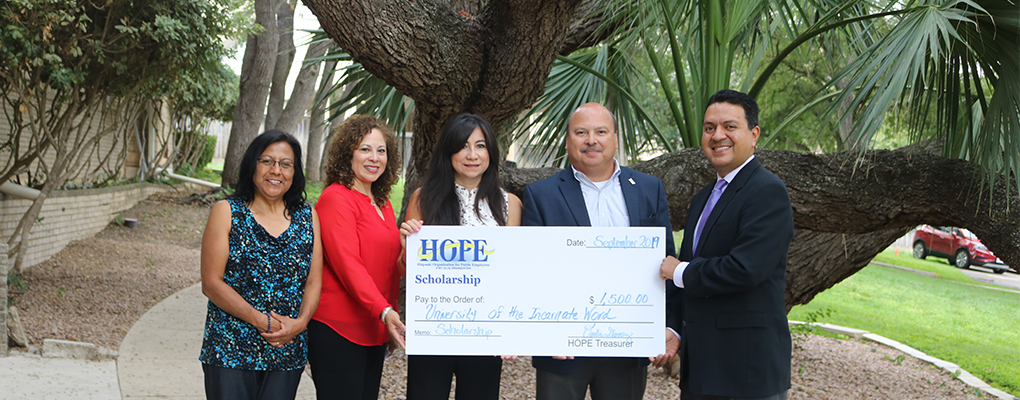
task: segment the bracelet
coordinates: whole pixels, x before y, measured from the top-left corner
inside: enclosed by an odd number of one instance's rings
[[[265,313],[267,317],[267,329],[266,333],[270,333],[271,331],[271,319],[270,314],[269,312],[265,312]]]
[[[383,323],[385,324],[386,322],[385,318],[389,311],[393,310],[393,307],[389,306],[387,306],[382,312],[380,317]]]

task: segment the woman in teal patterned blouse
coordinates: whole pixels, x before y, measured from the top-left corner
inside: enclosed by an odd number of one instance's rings
[[[322,254],[317,214],[304,200],[304,179],[300,146],[294,136],[278,131],[268,131],[255,138],[246,151],[241,162],[238,183],[234,195],[212,207],[203,238],[201,268],[203,293],[210,298],[200,359],[203,364],[207,399],[294,399],[307,356],[307,337],[305,329],[318,304],[321,286]]]

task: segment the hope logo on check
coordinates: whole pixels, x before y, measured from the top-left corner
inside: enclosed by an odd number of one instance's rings
[[[496,251],[485,248],[487,241],[483,239],[448,239],[420,239],[421,245],[418,251],[418,256],[421,261],[446,262],[485,262],[489,261],[488,257]]]

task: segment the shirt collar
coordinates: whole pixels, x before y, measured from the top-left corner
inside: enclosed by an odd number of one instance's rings
[[[579,171],[571,164],[571,169],[573,173],[574,178],[580,182],[589,182],[595,184],[595,182],[591,181],[584,173]],[[606,181],[611,181],[617,179],[621,171],[620,165],[615,158],[613,159],[614,165],[614,171],[610,178]]]
[[[719,177],[717,172],[717,179],[723,179],[727,181],[727,185],[731,183],[736,176],[751,160],[756,157],[752,154],[748,159],[743,162],[740,166],[729,173],[724,177]]]

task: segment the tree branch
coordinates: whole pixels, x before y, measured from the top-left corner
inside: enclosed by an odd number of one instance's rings
[[[1000,258],[1010,265],[1020,265],[1020,196],[1009,180],[1000,180],[989,186],[981,181],[983,174],[977,165],[966,161],[941,157],[919,146],[890,151],[872,150],[859,157],[857,151],[818,155],[797,152],[759,149],[755,155],[766,168],[785,181],[790,195],[796,231],[789,250],[786,301],[788,307],[810,301],[815,295],[855,273],[868,264],[874,256],[918,225],[927,224],[964,227],[972,231]],[[674,230],[684,229],[691,200],[698,191],[715,179],[715,172],[698,148],[687,148],[635,165],[635,169],[659,177],[664,183]],[[527,184],[552,175],[559,169],[527,169],[505,168],[501,171],[508,190],[520,196]]]
[[[595,46],[617,34],[622,24],[621,19],[610,19],[607,23],[607,7],[611,2],[607,0],[584,0],[573,15],[570,21],[570,28],[559,51],[559,55],[566,56],[580,49]]]
[[[865,234],[888,230],[909,229],[921,224],[956,226],[970,229],[998,256],[1011,265],[1020,265],[1020,198],[1015,187],[1003,180],[997,180],[990,188],[983,180],[982,170],[975,164],[963,160],[946,158],[912,147],[895,150],[870,150],[860,157],[855,151],[819,155],[779,150],[758,150],[755,155],[765,167],[784,180],[790,194],[796,228],[828,233]],[[639,170],[661,177],[666,187],[674,229],[682,229],[690,201],[696,191],[714,179],[714,172],[698,148],[690,148],[668,154],[635,166]]]

